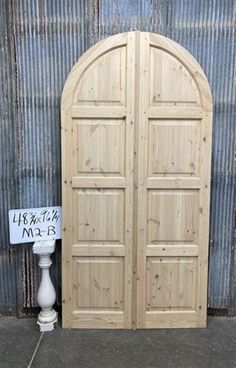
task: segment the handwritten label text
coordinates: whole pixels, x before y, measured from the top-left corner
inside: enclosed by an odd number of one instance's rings
[[[49,207],[47,208],[37,208],[17,210],[10,210],[9,213],[10,239],[11,244],[23,243],[44,240],[61,239],[61,207]]]

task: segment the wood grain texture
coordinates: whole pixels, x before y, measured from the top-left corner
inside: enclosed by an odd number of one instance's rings
[[[168,38],[150,33],[136,31],[113,36],[95,45],[84,54],[73,68],[65,84],[62,97],[62,182],[63,230],[62,250],[63,288],[63,326],[75,328],[143,328],[202,327],[206,325],[209,212],[212,112],[212,101],[208,82],[201,68],[193,57],[182,47]]]
[[[131,328],[132,281],[133,177],[133,141],[134,103],[133,98],[135,91],[134,82],[134,51],[135,33],[127,33],[112,37],[95,46],[79,59],[77,64],[72,70],[65,85],[62,100],[62,109],[71,118],[70,139],[67,140],[66,134],[68,119],[62,120],[62,134],[67,146],[62,153],[64,160],[63,171],[68,179],[63,182],[63,206],[70,215],[70,234],[64,231],[63,242],[63,259],[68,253],[67,262],[63,261],[64,296],[63,315],[63,327]],[[64,227],[67,228],[67,218],[64,216]],[[66,186],[71,187],[67,195],[65,190]]]

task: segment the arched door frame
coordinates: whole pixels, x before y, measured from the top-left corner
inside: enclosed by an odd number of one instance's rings
[[[188,51],[175,42],[165,37],[152,33],[135,31],[114,35],[96,44],[82,55],[69,74],[64,86],[61,104],[62,138],[62,185],[63,231],[62,248],[63,262],[63,327],[108,327],[112,328],[161,327],[203,327],[206,323],[208,244],[209,222],[209,210],[211,143],[212,101],[210,88],[206,77],[201,67]],[[148,113],[149,119],[198,119],[201,123],[201,130],[200,179],[192,180],[191,185],[178,179],[175,188],[186,188],[199,189],[199,242],[203,245],[197,249],[186,249],[198,258],[197,267],[202,269],[197,276],[196,310],[191,316],[179,314],[176,320],[173,313],[162,319],[161,314],[155,315],[151,312],[146,312],[146,289],[144,285],[146,269],[146,263],[139,258],[144,251],[140,223],[145,220],[141,213],[147,208],[142,206],[142,201],[133,217],[132,213],[135,206],[143,192],[142,178],[137,174],[141,159],[134,152],[138,146],[142,147],[142,134],[146,135],[144,125],[135,132],[135,122]],[[130,154],[127,162],[133,167],[126,171],[125,185],[121,178],[117,178],[115,186],[123,188],[128,185],[127,195],[125,200],[126,206],[130,202],[130,208],[126,213],[126,219],[129,214],[132,218],[126,228],[130,234],[126,235],[127,245],[127,261],[124,267],[126,275],[125,291],[124,316],[117,314],[113,320],[108,314],[98,324],[99,314],[94,315],[94,319],[89,320],[84,316],[85,323],[78,323],[77,315],[72,306],[73,292],[72,260],[73,256],[70,244],[73,244],[72,233],[73,215],[74,217],[72,191],[73,181],[77,180],[73,173],[72,161],[75,154],[71,147],[74,132],[73,119],[88,119],[88,110],[91,118],[113,117],[117,119],[124,119],[128,127],[126,131],[126,145],[128,142]],[[171,106],[167,109],[162,107],[146,109],[145,104],[148,100],[148,88],[144,91],[139,90],[135,98],[135,90],[146,83],[150,47],[156,48],[178,60],[188,72],[196,86],[200,97],[200,105],[192,106]],[[126,48],[126,71],[127,81],[126,102],[125,106],[118,105],[114,106],[78,105],[76,101],[76,92],[84,74],[98,60],[105,55],[123,47]],[[110,188],[109,179],[101,187]],[[80,250],[79,255],[84,254]],[[137,172],[132,176],[133,171]]]

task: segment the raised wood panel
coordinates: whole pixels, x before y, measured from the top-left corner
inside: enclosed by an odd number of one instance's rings
[[[148,243],[158,243],[197,242],[198,226],[198,206],[199,200],[198,195],[198,191],[177,189],[175,190],[148,190],[148,204],[147,227]]]
[[[74,204],[76,235],[75,242],[106,243],[124,243],[124,191],[117,189],[112,190],[106,189],[82,189],[74,192]]]
[[[147,262],[147,311],[181,311],[196,310],[196,295],[197,287],[196,278],[197,266],[195,257],[148,257]]]
[[[125,131],[124,128],[125,122],[122,120],[99,120],[95,119],[91,120],[88,119],[84,120],[80,120],[77,125],[77,139],[75,149],[77,149],[77,173],[84,175],[99,175],[117,175],[124,176],[124,158],[125,142],[124,135]]]
[[[110,310],[119,310],[123,311],[124,305],[124,272],[123,257],[74,257],[73,272],[74,277],[73,284],[74,296],[73,298],[75,310],[94,310],[94,311],[103,309]]]
[[[150,47],[150,106],[193,106],[200,105],[200,99],[198,90],[194,79],[184,65],[174,56],[156,47]]]
[[[200,127],[200,121],[194,120],[195,121],[185,120],[173,120],[151,120],[149,124],[149,159],[148,157],[149,165],[149,176],[161,175],[176,176],[199,176]],[[167,146],[169,150],[165,150]]]
[[[74,102],[80,105],[92,106],[101,105],[105,106],[110,105],[125,105],[125,100],[126,66],[126,47],[118,47],[106,53],[93,62],[83,73],[79,81],[77,89],[75,93],[75,100]]]

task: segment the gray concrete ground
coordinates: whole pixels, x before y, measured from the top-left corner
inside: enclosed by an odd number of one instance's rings
[[[63,330],[58,326],[56,331],[41,333],[36,329],[36,319],[0,318],[0,368],[59,368],[63,367],[70,368],[171,368],[236,368],[236,318],[218,318],[209,318],[207,329],[141,330],[134,331],[120,330]]]

